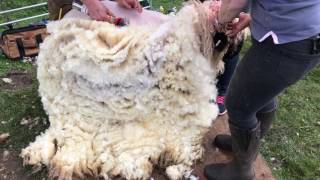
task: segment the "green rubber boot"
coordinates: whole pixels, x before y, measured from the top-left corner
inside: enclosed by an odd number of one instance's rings
[[[273,111],[265,113],[257,113],[257,118],[260,123],[260,132],[261,132],[260,136],[262,139],[270,128],[273,120],[274,120],[276,110],[273,110]],[[217,135],[212,143],[213,143],[213,145],[220,149],[224,151],[232,151],[232,139],[230,135],[224,134],[220,134],[218,135]]]
[[[204,172],[205,177],[209,180],[252,180],[254,177],[253,163],[256,158],[258,153],[258,149],[260,142],[260,123],[254,128],[250,130],[242,129],[237,127],[230,124],[230,128],[232,141],[232,148],[234,156],[234,159],[230,162],[226,164],[212,164],[205,167]]]

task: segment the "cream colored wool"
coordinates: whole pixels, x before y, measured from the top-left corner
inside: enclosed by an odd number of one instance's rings
[[[50,127],[25,149],[21,153],[25,164],[40,166],[44,165],[49,168],[50,176],[62,179],[71,179],[74,174],[82,178],[86,174],[111,179],[115,176],[119,175],[127,179],[148,179],[155,165],[165,168],[169,179],[180,179],[203,154],[202,140],[218,113],[217,105],[209,102],[216,96],[215,78],[217,73],[216,65],[206,58],[201,50],[201,36],[196,30],[200,20],[195,6],[186,6],[174,17],[159,27],[135,27],[131,26],[119,28],[104,22],[81,20],[66,20],[50,23],[47,30],[52,34],[41,44],[41,49],[38,59],[38,70],[39,90],[44,108],[49,115]]]

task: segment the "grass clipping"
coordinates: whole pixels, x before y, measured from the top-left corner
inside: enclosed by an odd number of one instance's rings
[[[47,165],[51,177],[58,177],[62,179],[71,179],[74,174],[80,177],[88,175],[109,179],[119,175],[127,179],[145,179],[150,178],[154,165],[164,169],[170,179],[180,179],[203,154],[202,140],[213,120],[217,117],[218,111],[217,105],[209,101],[216,96],[215,78],[218,70],[216,62],[220,59],[208,60],[208,48],[202,48],[204,39],[211,49],[212,43],[208,43],[208,33],[213,34],[213,27],[203,28],[203,21],[208,21],[205,15],[198,16],[200,3],[184,6],[178,14],[167,22],[158,27],[127,27],[119,28],[105,22],[78,20],[64,20],[49,24],[48,29],[51,35],[42,43],[38,61],[38,69],[39,91],[45,109],[49,116],[50,127],[25,149],[21,153],[25,164],[37,166]],[[201,38],[202,34],[196,29],[202,29],[201,33],[207,31],[206,38]],[[201,49],[206,49],[205,54]]]

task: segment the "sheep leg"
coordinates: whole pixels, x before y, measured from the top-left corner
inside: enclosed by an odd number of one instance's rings
[[[50,130],[47,130],[46,132],[36,138],[36,140],[27,147],[23,149],[20,155],[23,159],[23,164],[26,165],[32,165],[38,167],[39,170],[42,165],[42,164],[47,165],[48,165],[54,155],[56,151],[56,141]]]

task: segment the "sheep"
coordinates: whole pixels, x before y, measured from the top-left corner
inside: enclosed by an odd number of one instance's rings
[[[108,23],[95,21],[67,19],[57,22],[53,22],[48,25],[48,30],[50,34],[41,45],[37,65],[37,78],[39,82],[39,93],[45,110],[49,117],[50,127],[20,153],[25,163],[37,167],[45,165],[49,170],[49,176],[61,179],[72,179],[73,175],[83,178],[87,175],[109,179],[118,176],[128,179],[149,179],[154,166],[164,169],[169,179],[180,179],[190,170],[193,163],[202,157],[204,150],[202,146],[202,142],[204,135],[218,115],[217,105],[209,99],[215,99],[217,92],[215,84],[218,71],[222,69],[221,59],[225,51],[216,52],[212,45],[212,36],[215,31],[211,21],[215,16],[209,18],[205,5],[196,2],[183,7],[176,16],[169,19],[158,27],[129,26],[120,28]],[[220,3],[215,1],[210,3]]]

